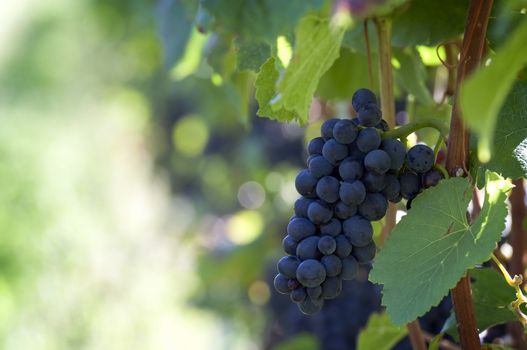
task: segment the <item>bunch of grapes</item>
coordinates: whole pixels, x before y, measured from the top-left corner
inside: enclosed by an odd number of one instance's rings
[[[388,131],[388,125],[383,119],[374,93],[366,89],[360,89],[353,94],[352,105],[359,115],[353,119],[329,119],[321,125],[321,137],[316,137],[309,142],[307,168],[299,172],[294,185],[301,196],[294,204],[294,214],[287,227],[287,234],[283,240],[283,248],[287,255],[277,261],[278,273],[274,281],[275,288],[281,293],[290,295],[291,300],[298,304],[301,311],[307,314],[314,314],[322,308],[324,300],[336,298],[342,290],[342,281],[355,279],[360,264],[367,264],[375,257],[376,246],[373,240],[373,228],[371,222],[379,220],[385,216],[389,202],[397,203],[403,198],[411,201],[423,188],[432,184],[440,173],[433,169],[435,153],[426,145],[416,145],[407,152],[405,145],[397,139],[383,138],[383,132]]]

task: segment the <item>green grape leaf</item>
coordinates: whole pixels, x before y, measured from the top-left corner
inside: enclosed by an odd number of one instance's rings
[[[270,46],[266,43],[261,41],[247,41],[235,40],[235,44],[237,67],[238,70],[241,71],[245,70],[258,71],[259,67],[271,56],[271,50]]]
[[[442,299],[464,274],[466,270],[487,260],[504,230],[507,211],[505,201],[507,197],[506,193],[512,185],[495,173],[486,172],[485,198],[480,215],[472,225],[468,224],[466,212],[468,204],[472,196],[472,187],[467,178],[453,178],[442,181],[435,187],[426,190],[415,198],[411,209],[395,227],[375,261],[370,277],[373,282],[384,284],[383,293],[383,303],[387,308],[387,313],[395,324],[402,325],[417,318],[439,303]]]
[[[276,100],[276,108],[284,107],[288,110],[294,110],[300,117],[300,122],[303,123],[307,122],[308,112],[313,96],[319,81],[323,75],[331,66],[335,60],[339,57],[340,47],[344,32],[344,28],[340,27],[330,27],[329,20],[311,16],[307,16],[301,20],[295,31],[296,37],[296,46],[294,50],[293,56],[278,87],[279,96]]]
[[[340,57],[335,61],[331,67],[322,77],[318,85],[316,95],[325,100],[339,100],[350,99],[356,90],[363,87],[369,87],[368,64],[366,55],[353,52],[343,47],[340,52]],[[378,81],[378,71],[375,66],[372,67],[373,79],[374,83]],[[372,57],[372,61],[376,63],[376,55]]]
[[[164,61],[165,68],[170,69],[180,59],[184,52],[193,27],[193,20],[190,15],[191,9],[180,0],[166,0],[160,1],[156,9],[155,16],[163,49]]]
[[[399,47],[405,47],[415,45],[421,45],[434,46],[445,40],[447,40],[463,33],[465,23],[468,10],[468,0],[415,0],[410,2],[406,11],[394,17],[393,22],[393,26],[392,45]]]
[[[465,80],[461,87],[460,96],[460,103],[463,111],[462,115],[467,124],[478,136],[478,154],[480,161],[487,162],[491,159],[492,147],[494,140],[493,138],[500,109],[518,73],[527,63],[527,21],[523,21],[510,36],[508,41],[497,51],[489,65],[484,66]]]
[[[270,104],[273,98],[276,94],[276,85],[279,74],[275,64],[275,59],[271,56],[261,67],[255,81],[255,97],[259,105],[259,109],[256,111],[258,116],[266,117],[283,122],[287,121],[289,122],[297,119],[297,115],[292,111],[286,110],[284,107],[277,110],[272,109]]]
[[[498,116],[497,123],[500,126],[494,130],[494,151],[490,162],[484,164],[482,168],[491,170],[513,179],[521,177],[527,177],[527,81],[516,82],[502,107]]]
[[[491,326],[517,320],[517,318],[513,311],[508,308],[509,304],[515,299],[515,291],[513,287],[509,286],[501,274],[494,269],[486,268],[481,269],[473,269],[469,271],[471,282],[473,300],[478,330],[483,331]],[[455,315],[453,312],[446,323],[446,332],[458,340],[458,337]]]
[[[244,39],[265,39],[272,42],[279,34],[288,34],[295,26],[300,18],[310,10],[320,8],[324,2],[323,0],[290,1],[272,0],[203,0],[202,4],[215,18],[218,25],[230,32]]]
[[[398,62],[398,68],[396,65],[394,68],[395,77],[401,88],[415,97],[417,101],[424,105],[432,105],[434,101],[426,85],[427,73],[426,68],[418,52],[415,48],[409,48],[404,50],[398,49],[393,50],[393,56]]]
[[[380,314],[376,313],[372,313],[364,330],[359,335],[357,349],[360,350],[389,350],[407,334],[407,330],[406,327],[397,326],[393,324],[385,313]]]

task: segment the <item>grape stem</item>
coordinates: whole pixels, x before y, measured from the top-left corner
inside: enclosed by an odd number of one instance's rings
[[[446,138],[448,134],[448,129],[447,125],[443,122],[439,120],[430,118],[431,119],[424,119],[417,121],[412,122],[400,127],[396,129],[393,129],[383,133],[382,137],[383,139],[390,138],[404,138],[416,131],[425,128],[433,128],[438,131],[446,144]]]
[[[523,326],[527,326],[527,315],[524,314],[521,309],[521,305],[527,304],[527,297],[523,293],[521,287],[523,280],[522,275],[516,275],[512,278],[504,266],[498,258],[492,253],[491,257],[494,262],[498,267],[506,281],[509,285],[515,289],[516,293],[516,300],[512,301],[509,307],[515,312]]]

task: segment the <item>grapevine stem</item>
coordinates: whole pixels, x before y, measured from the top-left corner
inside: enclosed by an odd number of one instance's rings
[[[391,35],[392,23],[390,18],[374,18],[377,31],[378,45],[380,91],[381,107],[384,117],[390,128],[395,128],[395,103],[393,87],[393,82],[391,46]],[[415,350],[426,350],[426,344],[419,322],[415,320],[406,325],[407,327],[412,347]],[[394,227],[396,223],[396,208],[394,204],[390,203],[386,216],[386,220],[381,235],[381,241],[383,241]]]
[[[451,173],[457,173],[459,169],[467,169],[469,142],[469,134],[462,120],[458,96],[459,86],[468,74],[480,65],[483,55],[483,50],[486,40],[486,32],[493,0],[471,0],[468,11],[468,16],[466,21],[463,40],[457,72],[454,105],[452,113],[451,123],[446,161],[446,168]],[[477,327],[471,291],[470,281],[465,275],[458,283],[455,288],[451,291],[462,348],[466,350],[481,349],[480,341],[477,331]]]
[[[424,119],[417,121],[409,123],[396,129],[389,130],[382,135],[383,138],[404,138],[414,132],[423,128],[433,128],[439,131],[444,141],[448,132],[448,128],[446,124],[439,120],[429,118],[431,119]]]

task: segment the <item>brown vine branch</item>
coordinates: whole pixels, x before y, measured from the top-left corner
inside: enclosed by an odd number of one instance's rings
[[[526,215],[526,210],[524,202],[525,192],[523,181],[523,179],[513,180],[515,187],[512,189],[510,197],[511,209],[511,226],[510,243],[513,248],[513,251],[510,268],[513,275],[517,275],[524,276],[525,267],[523,258],[525,247],[525,238],[526,232],[523,225]],[[527,345],[521,324],[515,323],[509,323],[508,329],[514,340],[515,345],[519,350],[523,350],[527,349]]]
[[[466,76],[480,64],[482,59],[488,21],[493,1],[489,0],[471,0],[466,23],[456,81],[456,95],[459,91],[459,86]],[[467,277],[463,277],[452,291],[452,296],[462,348],[466,350],[481,349],[472,299],[470,282]],[[451,124],[446,164],[446,168],[452,176],[459,176],[459,173],[467,175],[467,165],[469,134],[462,120],[458,97],[456,96],[452,113]]]
[[[381,106],[383,113],[383,117],[387,122],[390,128],[395,128],[395,104],[393,88],[393,83],[391,43],[391,30],[392,26],[391,19],[387,18],[374,18],[377,31],[378,45],[380,92]],[[426,343],[418,321],[414,320],[407,325],[410,341],[414,350],[426,350]],[[384,242],[390,231],[396,226],[396,206],[390,202],[385,218],[385,222],[381,234],[381,242]]]

